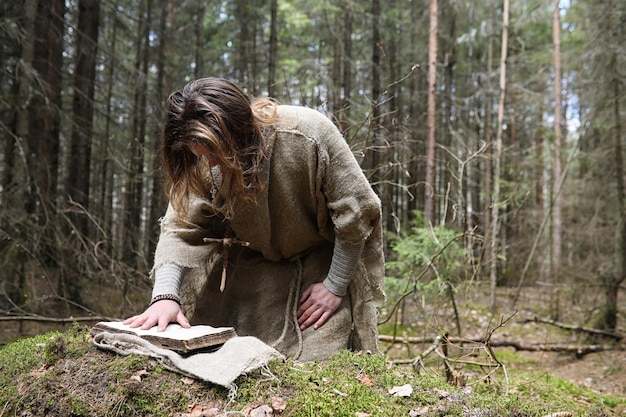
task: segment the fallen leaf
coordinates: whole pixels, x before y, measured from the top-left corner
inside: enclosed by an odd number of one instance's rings
[[[181,380],[182,383],[186,385],[190,385],[194,383],[195,381],[194,379],[187,377],[182,377]]]
[[[398,397],[410,397],[413,391],[412,387],[410,384],[406,384],[402,386],[396,386],[392,388],[388,391],[390,395]]]
[[[427,414],[429,410],[429,406],[427,406],[417,409],[410,410],[409,415],[409,417],[419,417]]]
[[[186,413],[178,413],[173,416],[177,417],[216,417],[220,412],[219,408],[213,407],[207,408],[200,404],[196,403],[189,406]]]
[[[279,414],[283,412],[286,408],[286,402],[283,398],[279,397],[272,397],[271,400],[271,404],[272,408],[276,414]]]
[[[450,396],[450,393],[444,390],[440,390],[435,388],[434,390],[433,388],[433,392],[437,394],[438,395],[440,399],[446,398]]]
[[[371,386],[373,382],[371,376],[370,376],[366,374],[358,374],[356,378],[359,382],[367,386]]]
[[[462,393],[466,395],[471,393],[473,389],[471,386],[465,386],[461,391]]]
[[[45,364],[43,366],[36,370],[31,371],[30,374],[30,375],[35,376],[41,376],[54,369],[53,365]]]
[[[249,416],[252,417],[267,417],[274,416],[273,408],[266,404],[264,404],[251,410]]]
[[[142,377],[149,374],[149,373],[146,369],[142,369],[142,370],[135,372],[130,378],[131,380],[135,380],[139,382],[143,381],[142,380]]]

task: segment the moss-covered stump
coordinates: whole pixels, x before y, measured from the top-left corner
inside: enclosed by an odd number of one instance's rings
[[[0,350],[0,416],[221,416],[348,416],[355,417],[378,416],[545,416],[555,413],[560,416],[623,416],[626,409],[626,400],[585,390],[563,380],[543,374],[521,373],[509,376],[506,383],[495,378],[458,387],[449,386],[438,373],[416,374],[409,369],[391,366],[384,356],[343,352],[321,363],[272,362],[268,368],[239,378],[237,394],[232,399],[227,389],[187,378],[167,370],[150,358],[138,356],[121,356],[99,350],[91,342],[88,328],[77,325],[65,333],[55,332],[14,342]]]

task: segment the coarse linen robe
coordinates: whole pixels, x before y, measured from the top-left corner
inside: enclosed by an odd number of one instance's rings
[[[255,201],[236,200],[226,222],[222,195],[209,192],[192,198],[184,220],[170,206],[161,221],[161,233],[155,255],[154,269],[166,263],[175,263],[186,268],[181,283],[181,295],[183,310],[192,323],[219,326],[234,326],[238,334],[255,336],[284,354],[303,361],[323,359],[345,348],[378,352],[377,309],[383,299],[384,266],[380,201],[372,189],[343,137],[329,119],[315,110],[302,107],[279,105],[277,111],[277,120],[266,139],[266,156],[259,169],[265,189],[258,192]],[[311,284],[323,281],[328,273],[335,241],[347,244],[366,243],[341,306],[322,327],[300,331],[296,315],[301,294]],[[227,223],[237,239],[250,243],[248,247],[234,245],[229,248],[226,285],[223,293],[219,290],[223,264],[223,246],[219,243],[202,241],[204,237],[223,238]]]

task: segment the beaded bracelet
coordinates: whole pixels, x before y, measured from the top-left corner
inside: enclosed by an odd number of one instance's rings
[[[150,306],[157,302],[157,301],[166,300],[170,300],[174,301],[180,305],[182,304],[179,296],[172,294],[162,294],[156,296],[150,301],[149,306]]]

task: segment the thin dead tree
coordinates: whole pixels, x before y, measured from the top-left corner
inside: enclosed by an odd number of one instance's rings
[[[426,221],[432,225],[435,223],[434,208],[434,202],[436,174],[436,154],[435,150],[436,144],[436,98],[437,84],[438,22],[438,5],[437,0],[430,0],[429,7],[429,23],[428,80],[427,116],[427,135],[426,158],[426,172],[424,202],[424,210]]]
[[[494,171],[493,190],[491,212],[491,237],[490,248],[491,252],[490,275],[491,290],[490,293],[490,304],[492,308],[496,305],[497,270],[498,262],[498,238],[500,229],[499,208],[501,193],[501,170],[503,145],[502,142],[502,134],[504,122],[504,108],[506,92],[506,65],[508,41],[509,9],[509,0],[504,0],[503,5],[503,13],[501,54],[500,63],[499,95],[497,121],[498,125],[496,136],[494,155]]]
[[[559,188],[559,183],[562,173],[562,131],[561,127],[562,121],[562,100],[560,44],[561,43],[560,24],[560,15],[559,0],[553,0],[553,59],[554,81],[554,143],[553,150],[554,154],[553,167],[553,190],[554,196],[552,200],[552,235],[551,280],[553,284],[552,299],[551,305],[553,309],[552,314],[553,319],[558,319],[559,315],[559,296],[558,292],[559,276],[562,254],[562,241],[563,231],[562,212],[563,198]]]

